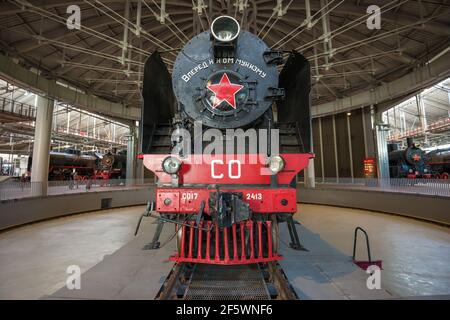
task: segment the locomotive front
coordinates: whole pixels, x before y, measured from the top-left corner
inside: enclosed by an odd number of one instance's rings
[[[172,146],[176,152],[161,154],[146,153],[142,155],[144,166],[154,173],[157,178],[157,185],[155,210],[165,222],[173,222],[176,228],[178,252],[169,259],[178,262],[221,264],[243,264],[275,261],[282,258],[278,253],[278,222],[288,221],[294,247],[300,247],[292,218],[297,209],[297,199],[295,181],[296,175],[308,165],[311,153],[283,153],[273,152],[271,134],[275,120],[273,109],[274,102],[285,97],[285,90],[279,87],[279,74],[276,67],[283,61],[281,52],[270,50],[262,40],[249,32],[241,30],[238,22],[233,17],[221,16],[213,21],[210,31],[201,33],[189,41],[177,56],[172,70],[170,91],[168,100],[164,101],[161,93],[170,85],[164,75],[159,57],[150,58],[146,65],[143,94],[146,112],[152,114],[146,131],[144,114],[144,137],[149,136],[146,132],[155,132],[164,111],[156,108],[157,100],[160,108],[171,109],[170,94],[172,90],[176,102],[171,120],[175,133],[185,132],[192,133],[197,124],[220,133],[219,144],[225,144],[229,139],[228,130],[238,128],[264,128],[266,148],[262,148],[256,153],[251,152],[253,146],[251,141],[246,144],[243,152],[232,151],[207,153],[202,142],[198,148],[197,143],[205,133],[203,128],[192,139],[182,135],[172,136]],[[158,69],[162,85],[158,88],[151,77]]]

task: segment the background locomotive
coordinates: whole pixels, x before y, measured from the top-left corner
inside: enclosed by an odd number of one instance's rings
[[[93,152],[83,153],[81,151],[73,149],[67,149],[60,151],[50,151],[49,170],[48,181],[63,180],[68,180],[72,179],[73,172],[76,171],[79,180],[96,179],[124,179],[126,176],[126,157],[123,153],[113,154],[112,153],[102,154]],[[31,172],[32,162],[32,157],[28,157],[28,172]]]
[[[172,261],[228,265],[275,261],[281,258],[277,253],[278,239],[278,223],[286,221],[291,238],[291,247],[301,249],[292,216],[297,210],[295,178],[298,173],[305,168],[312,157],[310,128],[311,122],[309,110],[310,98],[310,68],[307,59],[297,52],[291,52],[280,75],[276,67],[283,63],[283,52],[270,50],[262,40],[249,32],[240,30],[239,23],[232,17],[220,16],[211,23],[211,30],[198,34],[185,45],[177,56],[171,76],[157,51],[152,54],[145,64],[143,91],[144,105],[142,117],[143,164],[157,176],[156,204],[154,208],[159,214],[159,226],[150,248],[157,248],[159,235],[164,221],[174,223],[176,227],[178,253],[171,257]],[[222,135],[230,128],[254,128],[267,130],[267,149],[258,144],[257,154],[264,157],[265,162],[250,163],[252,146],[247,141],[245,152],[239,155],[233,151],[225,156],[219,152],[203,155],[203,146],[196,148],[195,142],[202,138],[203,131],[195,135],[196,121],[201,121],[203,130],[213,128]],[[272,152],[272,133],[275,128],[279,129],[280,154]],[[169,153],[180,144],[192,144],[193,152]],[[182,135],[170,140],[170,127],[177,132],[188,132],[193,139],[185,139]],[[222,136],[224,143],[230,138]]]
[[[444,149],[439,149],[428,152],[426,156],[428,164],[431,168],[432,173],[436,178],[445,179],[450,179],[450,148],[442,148]]]
[[[388,146],[389,154],[388,152],[390,176],[392,178],[432,178],[432,173],[425,152],[421,148],[416,146],[411,138],[407,138],[407,148],[399,150],[397,144],[389,144]]]

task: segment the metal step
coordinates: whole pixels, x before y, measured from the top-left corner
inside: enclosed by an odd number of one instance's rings
[[[258,265],[248,265],[226,266],[215,265],[197,264],[193,273],[191,279],[184,296],[185,300],[266,300],[271,298],[261,272]]]

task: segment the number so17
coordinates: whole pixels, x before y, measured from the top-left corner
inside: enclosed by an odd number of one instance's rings
[[[190,192],[191,193],[182,193],[181,195],[181,199],[184,200],[194,200],[198,198],[198,193],[194,193]]]

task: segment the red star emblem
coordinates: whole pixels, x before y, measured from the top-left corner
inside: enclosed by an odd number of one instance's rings
[[[233,84],[230,81],[228,75],[224,73],[219,83],[215,84],[207,85],[207,89],[208,89],[214,93],[214,98],[213,109],[220,105],[225,100],[233,109],[237,109],[236,108],[235,94],[241,90],[244,86],[243,85]]]
[[[414,154],[413,157],[412,157],[415,162],[417,162],[421,160],[421,158],[418,154]]]

